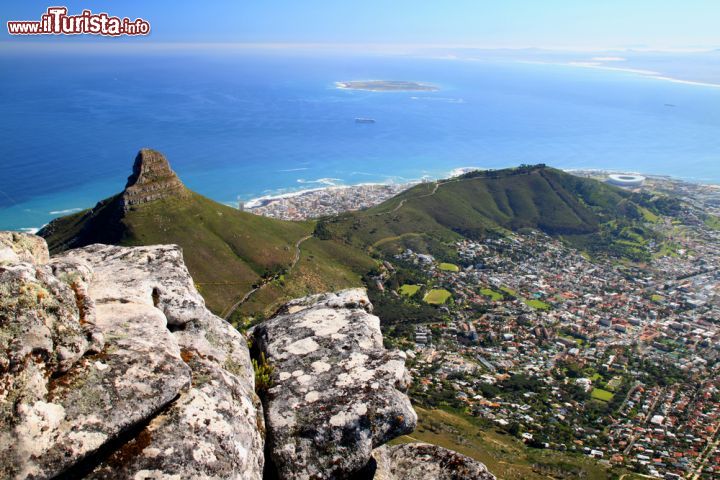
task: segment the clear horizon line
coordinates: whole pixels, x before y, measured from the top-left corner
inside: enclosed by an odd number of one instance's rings
[[[469,43],[399,43],[327,42],[220,42],[210,41],[194,42],[172,41],[150,41],[146,39],[96,39],[64,41],[59,39],[45,40],[34,39],[30,41],[6,38],[0,41],[0,50],[7,51],[12,49],[47,50],[49,46],[56,50],[58,46],[63,50],[76,50],[102,48],[140,49],[145,50],[149,48],[162,50],[195,49],[202,49],[206,48],[275,50],[292,49],[363,50],[375,52],[380,51],[416,50],[421,49],[469,49],[495,51],[507,50],[512,51],[533,50],[567,52],[652,52],[675,53],[708,53],[720,50],[720,46],[692,47],[646,46],[641,47],[625,46],[592,46],[582,47],[557,45],[529,46]]]

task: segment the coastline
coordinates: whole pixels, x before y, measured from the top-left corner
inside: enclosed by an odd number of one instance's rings
[[[482,167],[463,166],[454,168],[442,175],[436,177],[424,176],[401,183],[395,182],[367,182],[338,185],[331,185],[274,194],[268,194],[251,198],[243,202],[246,209],[252,209],[261,207],[273,201],[278,200],[297,197],[316,192],[331,190],[341,190],[359,187],[376,186],[391,186],[395,185],[408,187],[427,181],[434,181],[446,178],[452,178],[474,170],[484,170]],[[238,202],[222,202],[228,205],[236,205]]]
[[[435,181],[447,178],[453,178],[472,171],[481,170],[487,170],[485,167],[456,167],[445,174],[437,177],[428,177],[403,183],[379,182],[371,182],[343,185],[331,185],[282,193],[265,195],[251,198],[243,203],[246,210],[251,210],[263,207],[275,201],[300,197],[320,192],[347,190],[361,187],[384,186],[396,186],[409,188],[425,181]],[[560,170],[572,174],[592,173],[598,175],[640,175],[650,179],[660,179],[677,182],[720,187],[720,183],[711,181],[707,182],[664,174],[650,173],[632,170],[625,170],[589,167],[585,168],[579,167],[572,168],[560,168]],[[223,202],[228,205],[234,206],[237,202]]]
[[[285,220],[300,221],[341,214],[345,212],[362,210],[374,207],[412,187],[420,182],[386,184],[376,183],[352,185],[335,185],[275,195],[267,195],[237,206],[248,213]],[[617,187],[638,191],[642,189],[672,193],[682,197],[691,192],[716,202],[720,195],[720,185],[691,182],[665,175],[592,168],[573,168],[561,170],[575,176],[594,179],[601,182],[614,183]],[[434,180],[453,178],[468,172],[488,170],[474,167],[458,167]],[[630,175],[640,177],[638,183],[620,184],[614,176]]]
[[[297,191],[279,194],[271,194],[252,198],[244,203],[246,209],[251,209],[261,207],[275,200],[297,197],[310,193],[335,188],[347,188],[351,186],[339,186],[336,185],[332,186],[321,187],[299,190]],[[224,203],[229,204],[229,201]]]
[[[345,212],[366,209],[377,205],[395,196],[413,186],[416,182],[410,183],[389,183],[385,184],[371,183],[352,185],[332,186],[274,196],[267,196],[252,201],[245,205],[237,206],[248,213],[286,220],[303,220],[340,214]]]
[[[716,83],[678,78],[669,76],[657,71],[640,69],[628,67],[619,67],[611,66],[596,62],[553,62],[534,60],[519,60],[518,63],[527,64],[558,66],[581,68],[632,74],[640,77],[680,84],[713,88],[720,88],[720,84]]]
[[[388,187],[392,186],[408,188],[424,181],[434,181],[446,178],[452,178],[474,170],[483,170],[487,168],[467,166],[463,167],[457,167],[441,175],[434,177],[426,176],[403,183],[389,182],[368,182],[344,185],[330,185],[287,192],[257,196],[246,200],[227,201],[215,200],[233,208],[238,208],[238,201],[243,202],[244,209],[251,213],[260,214],[253,211],[266,207],[274,202],[291,199],[298,199],[325,192],[333,192],[354,191],[364,187]],[[633,170],[625,170],[589,167],[560,168],[560,170],[573,174],[588,174],[599,175],[622,174],[641,175],[649,179],[688,184],[720,189],[720,182],[713,180],[674,176],[665,174],[649,173]],[[35,233],[49,223],[47,222],[40,226],[10,228],[11,230],[29,233]],[[53,218],[59,218],[63,213],[68,214],[74,213],[83,209],[78,207],[59,210],[53,210]]]
[[[421,182],[419,181],[413,181],[404,183],[392,183],[372,182],[344,185],[330,185],[326,186],[300,190],[284,193],[263,195],[259,197],[255,197],[243,202],[246,209],[255,209],[266,205],[274,201],[279,200],[299,197],[310,194],[325,191],[353,189],[359,187],[386,186],[400,186],[407,185],[408,187]],[[225,204],[229,204],[227,201]]]

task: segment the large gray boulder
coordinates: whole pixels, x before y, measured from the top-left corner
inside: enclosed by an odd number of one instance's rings
[[[284,479],[331,479],[365,475],[371,466],[377,479],[422,478],[491,478],[478,464],[457,454],[430,446],[380,448],[386,441],[414,430],[417,418],[405,393],[410,380],[404,365],[405,354],[384,349],[380,327],[365,292],[361,288],[292,300],[274,317],[253,331],[254,345],[271,364],[270,385],[265,394],[266,416],[255,392],[255,378],[245,337],[205,308],[176,246],[128,247],[93,245],[50,259],[44,241],[32,235],[0,232],[0,479],[225,479],[260,480],[263,476],[265,446],[273,459],[269,473]],[[266,421],[268,444],[264,443]]]
[[[363,468],[370,460],[373,449],[398,436],[411,432],[416,425],[417,417],[405,392],[409,385],[410,378],[405,368],[405,356],[403,352],[386,350],[383,346],[379,319],[370,313],[372,307],[363,289],[353,289],[331,294],[318,295],[290,302],[273,318],[255,328],[253,334],[259,352],[263,353],[273,370],[271,376],[272,385],[264,396],[268,446],[277,475],[283,479],[320,479],[345,478]]]
[[[124,363],[125,352],[109,349],[95,326],[95,316],[86,311],[76,292],[83,280],[80,276],[64,279],[56,278],[48,262],[47,246],[43,251],[36,246],[43,241],[28,235],[13,234],[11,250],[17,253],[16,257],[5,256],[6,260],[0,267],[0,393],[0,475],[4,478],[44,478],[58,474],[96,449],[111,437],[132,425],[134,416],[144,408],[158,408],[171,383],[183,382],[182,375],[167,382],[158,379],[158,374],[143,380],[142,387],[134,391],[130,377],[118,376],[115,383],[105,382],[105,372]],[[168,370],[184,365],[167,363],[161,348],[149,365]],[[140,410],[130,403],[140,401]]]
[[[100,281],[95,281],[90,294],[99,304],[117,297],[140,302],[163,314],[181,358],[191,370],[191,384],[168,408],[152,419],[142,431],[98,467],[90,477],[101,478],[171,478],[174,474],[184,478],[225,478],[250,479],[261,478],[263,466],[263,421],[262,408],[254,391],[254,375],[245,338],[227,323],[207,310],[184,264],[179,246],[163,246],[126,248],[101,245],[95,245],[71,251],[62,259],[89,263]]]
[[[205,308],[176,246],[135,247],[131,248],[93,245],[47,261],[46,253],[28,255],[34,248],[7,247],[0,236],[0,249],[5,249],[4,261],[0,266],[0,420],[0,478],[94,477],[99,478],[224,478],[261,479],[263,466],[263,417],[254,389],[253,371],[244,337]],[[36,240],[22,240],[29,246]]]
[[[368,468],[370,477],[375,480],[495,480],[495,476],[491,474],[483,464],[471,458],[441,447],[425,443],[411,443],[393,446],[383,446],[373,451],[373,460]]]

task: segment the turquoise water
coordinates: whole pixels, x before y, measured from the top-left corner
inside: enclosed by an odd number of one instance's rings
[[[223,203],[331,184],[397,181],[446,176],[454,168],[471,166],[491,168],[542,162],[561,168],[607,168],[670,175],[699,181],[720,183],[720,89],[662,81],[633,74],[563,66],[490,61],[465,61],[400,57],[267,53],[156,53],[99,55],[71,53],[14,55],[6,52],[0,55],[0,163],[0,229],[38,228],[55,216],[85,207],[122,189],[138,148],[151,147],[163,151],[188,187]],[[337,90],[333,82],[354,79],[391,79],[430,82],[440,85],[441,91],[388,93]],[[355,117],[373,117],[375,124],[355,124]]]

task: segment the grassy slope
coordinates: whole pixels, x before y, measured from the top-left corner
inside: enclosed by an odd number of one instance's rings
[[[585,456],[546,450],[531,449],[514,437],[476,425],[472,417],[441,410],[428,410],[415,406],[419,417],[418,426],[414,432],[399,438],[390,443],[427,442],[454,450],[483,462],[494,475],[505,480],[537,480],[551,478],[584,478],[590,480],[608,480],[615,477],[603,466]]]
[[[312,231],[312,225],[291,222],[271,221],[265,218],[242,212],[215,202],[197,194],[192,194],[191,201],[163,200],[143,205],[128,214],[125,220],[130,232],[129,238],[123,243],[130,245],[146,245],[162,243],[174,243],[182,246],[187,266],[209,306],[215,311],[220,311],[268,274],[280,270],[292,262],[295,242]]]
[[[169,198],[138,206],[123,216],[118,214],[116,205],[110,200],[93,214],[82,212],[53,222],[52,231],[46,237],[52,250],[57,251],[97,242],[126,245],[179,244],[183,249],[186,263],[200,291],[211,309],[218,313],[239,299],[265,276],[287,269],[295,257],[295,242],[314,231],[314,222],[290,222],[270,219],[239,211],[191,192],[189,198]],[[268,313],[268,308],[279,299],[288,299],[296,293],[315,293],[332,289],[361,285],[359,274],[372,267],[372,260],[358,252],[349,253],[347,248],[333,241],[317,242],[310,241],[303,244],[303,255],[306,248],[312,248],[320,265],[313,277],[299,275],[309,268],[298,268],[289,275],[285,284],[277,288],[263,289],[262,302],[254,301],[244,309],[246,313]]]
[[[446,181],[435,190],[435,183],[419,185],[377,207],[326,221],[329,230],[334,236],[364,247],[378,248],[387,251],[407,246],[411,243],[419,244],[453,240],[463,236],[475,238],[491,233],[526,228],[538,228],[551,234],[562,235],[583,235],[597,232],[600,224],[616,210],[618,205],[626,201],[627,193],[596,181],[575,177],[557,170],[545,167],[528,170],[506,170],[495,172],[491,175],[468,176]]]
[[[127,229],[122,222],[122,210],[119,205],[119,194],[101,201],[93,208],[70,215],[58,218],[53,221],[38,233],[46,239],[51,253],[55,253],[80,246],[94,243],[119,244],[124,240],[127,234]],[[105,228],[97,228],[101,224]]]
[[[274,281],[254,294],[238,312],[238,316],[248,316],[254,313],[270,314],[287,301],[294,298],[325,291],[333,291],[355,286],[362,286],[361,274],[367,272],[375,266],[375,261],[359,250],[331,240],[320,240],[313,237],[302,244],[300,259],[294,268],[280,280]]]
[[[211,309],[219,314],[265,278],[284,272],[285,276],[261,289],[242,307],[241,314],[268,313],[281,301],[299,295],[360,285],[360,275],[373,267],[373,261],[363,252],[367,249],[389,253],[404,248],[431,252],[444,261],[457,261],[447,242],[464,237],[476,238],[492,233],[531,227],[593,245],[598,243],[598,230],[632,206],[628,193],[596,181],[580,178],[546,167],[523,168],[470,174],[456,179],[419,185],[367,211],[350,213],[323,221],[324,234],[303,244],[301,260],[291,272],[286,272],[295,255],[295,243],[315,230],[315,222],[286,222],[244,213],[191,192],[187,197],[174,197],[138,206],[125,215],[116,196],[101,202],[93,209],[56,220],[43,232],[53,252],[98,242],[127,245],[175,243],[183,247],[188,267]],[[619,223],[618,230],[629,231]]]

